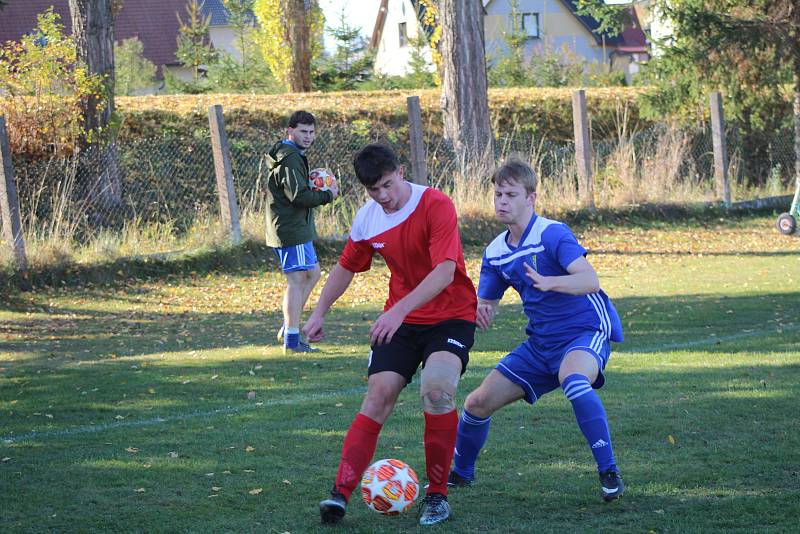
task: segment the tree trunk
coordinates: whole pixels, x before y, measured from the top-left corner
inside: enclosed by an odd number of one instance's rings
[[[493,141],[488,104],[484,35],[483,7],[480,0],[441,0],[440,11],[442,30],[441,45],[443,66],[442,99],[445,137],[451,141],[462,163],[462,170],[476,165],[487,156],[493,159]]]
[[[289,78],[292,92],[308,92],[312,90],[311,79],[311,17],[316,0],[309,1],[305,0],[280,0],[286,17],[288,40],[292,48],[292,67]]]
[[[114,110],[114,92],[115,76],[114,72],[113,27],[114,0],[69,0],[73,32],[76,43],[79,60],[85,63],[90,73],[103,76],[105,93],[104,98],[90,97],[83,101],[84,131],[81,140],[81,149],[89,148],[90,141],[98,152],[97,157],[91,159],[94,165],[80,167],[81,177],[89,182],[89,193],[93,201],[94,212],[93,219],[105,226],[121,203],[121,181],[118,157],[115,146],[110,141],[107,130]]]

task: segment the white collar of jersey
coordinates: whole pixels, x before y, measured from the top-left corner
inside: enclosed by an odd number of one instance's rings
[[[353,241],[361,241],[369,239],[403,223],[415,210],[419,204],[423,194],[428,187],[408,182],[411,188],[411,194],[404,206],[395,212],[387,214],[381,205],[370,198],[359,210],[354,219],[350,236]]]
[[[559,222],[534,214],[528,226],[523,234],[517,247],[512,247],[507,244],[508,230],[501,233],[486,247],[485,254],[487,258],[493,264],[505,263],[514,259],[522,255],[527,255],[545,250],[541,243],[543,231],[552,224],[561,224]]]

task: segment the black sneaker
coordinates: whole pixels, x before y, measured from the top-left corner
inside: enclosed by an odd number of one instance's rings
[[[297,346],[293,347],[288,347],[284,345],[283,350],[283,354],[292,353],[316,353],[322,351],[318,348],[312,347],[308,344],[302,341],[300,341]]]
[[[474,479],[469,479],[462,476],[453,470],[449,474],[447,483],[448,487],[467,487],[472,485]]]
[[[320,510],[321,520],[324,523],[338,523],[344,517],[346,509],[347,501],[346,497],[334,487],[330,493],[330,498],[321,501],[319,505]]]
[[[450,516],[450,508],[446,496],[439,493],[431,493],[424,498],[421,504],[421,511],[419,521],[420,525],[433,525],[447,520]]]
[[[609,470],[599,475],[601,486],[601,494],[604,501],[609,502],[618,498],[624,494],[625,487],[621,475],[616,471],[609,469]]]

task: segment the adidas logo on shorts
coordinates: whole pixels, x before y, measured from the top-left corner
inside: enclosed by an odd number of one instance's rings
[[[465,347],[465,345],[454,339],[450,338],[448,338],[447,341],[449,343],[455,345],[460,348],[464,349]]]

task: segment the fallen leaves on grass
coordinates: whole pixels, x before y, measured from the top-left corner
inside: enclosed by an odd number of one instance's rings
[[[141,487],[139,488],[134,489],[134,492],[138,493],[142,493],[146,492],[145,488]]]
[[[255,451],[255,448],[251,446],[247,446],[245,449],[245,453],[246,451],[247,453]]]
[[[132,454],[134,454],[138,453],[140,449],[135,447],[129,447],[125,449],[128,452]]]
[[[258,495],[262,493],[264,489],[260,488],[256,488],[251,490],[248,493],[252,495]]]

